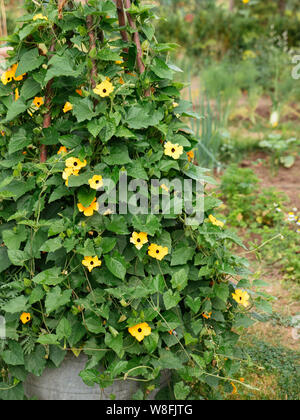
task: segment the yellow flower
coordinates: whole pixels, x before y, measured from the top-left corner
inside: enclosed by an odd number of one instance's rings
[[[89,271],[90,273],[94,268],[99,267],[100,267],[102,263],[98,258],[97,256],[93,257],[85,257],[83,261],[82,259],[82,263]]]
[[[75,170],[74,168],[65,168],[65,169],[62,175],[63,179],[66,180],[65,185],[68,186],[68,180],[71,175],[78,176],[79,174],[79,170]]]
[[[161,261],[168,253],[168,249],[167,247],[163,247],[156,244],[151,244],[148,248],[148,255],[156,259]]]
[[[137,233],[138,232],[133,232],[131,239],[130,237],[130,242],[134,244],[137,249],[140,250],[143,246],[144,244],[148,243],[148,240],[147,233],[143,232]]]
[[[24,311],[20,317],[21,322],[24,324],[28,323],[31,319],[31,317],[30,313],[25,313]]]
[[[174,107],[172,108],[176,108],[180,105],[176,102],[173,102],[172,106]]]
[[[40,13],[41,14],[37,14],[33,17],[33,21],[40,20],[44,20],[48,21],[48,18]]]
[[[58,154],[63,154],[68,152],[66,147],[65,146],[61,146],[57,153]]]
[[[169,193],[170,190],[169,189],[165,184],[161,184],[160,187],[162,189],[168,193]]]
[[[233,292],[232,295],[232,296],[235,301],[239,304],[243,305],[244,307],[248,307],[249,305],[249,301],[250,297],[248,293],[245,291],[240,290],[242,289],[236,289],[234,294]]]
[[[66,113],[72,110],[73,109],[73,105],[69,102],[66,102],[63,109],[63,112]]]
[[[15,74],[17,70],[18,66],[18,64],[14,64],[11,69],[11,70],[13,73],[13,77],[15,81],[19,81],[23,80],[23,79],[26,74],[27,73],[25,73],[21,75],[16,77]]]
[[[87,163],[85,159],[83,162],[79,159],[74,157],[69,157],[71,158],[66,159],[66,167],[68,168],[72,168],[76,170],[80,170],[84,167],[85,167]]]
[[[91,204],[87,207],[85,207],[80,203],[77,204],[79,211],[84,213],[84,215],[88,217],[93,215],[94,211],[98,211],[99,207],[98,202],[97,204],[96,197]]]
[[[17,87],[15,90],[15,101],[17,101],[18,100],[20,96],[19,94],[19,90]]]
[[[117,60],[116,62],[115,60],[115,64],[120,65],[124,64],[124,61],[122,60]]]
[[[209,319],[211,316],[212,312],[207,312],[209,313],[202,313],[202,315],[205,319]]]
[[[250,0],[242,0],[244,4],[250,3],[249,2]]]
[[[6,85],[11,82],[12,82],[12,81],[14,77],[14,72],[11,70],[7,70],[9,71],[4,72],[1,77],[1,80],[4,85]]]
[[[237,393],[237,389],[234,383],[232,382],[229,383],[232,385],[233,391],[232,389],[232,394],[236,394]]]
[[[182,155],[183,151],[183,147],[178,145],[179,144],[172,144],[171,142],[167,142],[164,146],[165,149],[164,154],[171,157],[176,160]]]
[[[33,103],[37,108],[41,107],[44,103],[44,99],[41,97],[35,97],[33,101]]]
[[[212,215],[210,215],[209,218],[210,222],[214,225],[222,228],[224,227],[224,223],[218,220]]]
[[[103,180],[102,176],[98,175],[94,175],[93,178],[89,179],[88,181],[90,185],[91,188],[96,190],[103,186]]]
[[[187,153],[188,161],[191,162],[194,160],[194,151],[192,150],[188,152]]]
[[[256,58],[256,53],[251,50],[245,50],[243,54],[243,60],[252,59]]]
[[[100,84],[97,85],[95,89],[93,89],[94,93],[102,97],[106,97],[110,95],[114,90],[114,88],[111,82],[107,80],[106,80]]]
[[[146,323],[141,323],[129,328],[128,329],[129,333],[134,337],[140,342],[147,336],[149,336],[151,333],[151,327]]]

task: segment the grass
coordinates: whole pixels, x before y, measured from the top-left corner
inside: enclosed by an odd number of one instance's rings
[[[249,360],[248,366],[245,370],[245,382],[249,383],[253,386],[258,388],[259,391],[251,390],[239,386],[238,393],[230,397],[230,399],[247,400],[300,400],[300,352],[289,349],[279,344],[274,345],[258,339],[254,336],[249,335],[243,345],[243,350],[245,358]]]

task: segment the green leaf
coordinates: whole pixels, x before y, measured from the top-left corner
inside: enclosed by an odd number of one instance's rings
[[[41,376],[45,368],[47,361],[45,358],[46,354],[45,348],[40,345],[39,345],[37,346],[36,346],[33,352],[29,354],[25,355],[25,359],[24,364],[26,370],[36,376]]]
[[[164,349],[163,348],[160,352],[160,357],[158,361],[162,369],[173,369],[177,370],[181,368],[182,367],[182,363],[180,359],[179,358],[175,356],[175,354],[170,351],[168,351]]]
[[[191,356],[200,368],[204,370],[206,368],[206,364],[204,358],[201,357],[195,354],[191,354]]]
[[[213,289],[214,292],[217,297],[226,303],[229,296],[229,288],[227,284],[221,283],[215,283]]]
[[[34,79],[30,78],[28,78],[24,83],[22,86],[20,93],[20,95],[25,101],[34,97],[40,92],[41,88],[41,87]]]
[[[188,295],[185,300],[186,305],[196,314],[199,310],[201,306],[201,301],[200,297],[196,297],[194,300],[192,297]]]
[[[2,304],[1,309],[6,312],[9,313],[17,313],[26,311],[27,306],[28,298],[24,296],[19,296],[17,297],[12,299],[7,302],[8,303]]]
[[[79,98],[80,99],[75,98],[77,99],[72,99],[73,111],[72,109],[73,114],[77,119],[78,123],[87,120],[91,120],[95,115],[95,113],[93,109],[93,102],[88,98],[83,98],[85,99]]]
[[[66,338],[66,339],[69,338],[72,332],[71,324],[70,323],[66,318],[62,318],[58,325],[56,329],[56,334],[59,340]]]
[[[156,331],[152,331],[152,333],[143,340],[143,343],[148,352],[149,353],[153,353],[156,349],[158,345],[159,339],[159,335]]]
[[[31,138],[27,133],[25,129],[21,128],[22,129],[19,129],[17,133],[16,133],[12,136],[10,141],[8,147],[9,154],[13,154],[17,151],[21,150],[28,146],[31,142]]]
[[[125,278],[126,272],[126,266],[124,258],[117,254],[114,254],[114,256],[106,255],[104,257],[106,265],[109,271],[116,277],[122,280],[126,279]]]
[[[119,53],[113,51],[109,48],[104,48],[98,52],[97,56],[100,60],[105,61],[121,61],[122,59],[122,57],[120,57]]]
[[[117,146],[112,146],[109,148],[109,152],[110,152],[108,156],[103,156],[102,159],[107,165],[113,165],[111,166],[120,165],[124,165],[132,162],[132,161],[129,156],[127,146],[123,144],[121,144]]]
[[[56,78],[64,76],[79,77],[83,70],[82,66],[76,66],[71,53],[69,55],[66,51],[63,56],[55,55],[50,59],[49,64],[49,68],[46,74],[45,79],[45,83],[46,83],[53,78]]]
[[[69,303],[71,298],[72,292],[72,290],[66,290],[62,292],[61,287],[57,286],[54,288],[49,292],[48,292],[46,297],[45,304],[47,314],[49,314],[62,306],[64,306]]]
[[[85,207],[89,207],[93,201],[96,196],[96,190],[86,187],[81,187],[79,191],[78,192],[78,199],[81,204]]]
[[[11,103],[8,108],[5,120],[4,121],[5,123],[9,122],[14,119],[20,114],[26,111],[28,107],[28,105],[24,102],[22,98],[20,97],[18,100]],[[12,153],[11,150],[10,153]]]
[[[72,195],[72,192],[65,186],[64,185],[60,185],[59,187],[54,190],[49,198],[49,201],[47,202],[51,203],[60,199],[60,198]],[[69,187],[70,185],[71,178],[69,178]],[[76,177],[71,177],[73,178],[78,178]]]
[[[6,270],[11,264],[11,263],[8,257],[7,249],[5,248],[0,248],[0,273]]]
[[[93,334],[97,334],[104,333],[105,331],[105,329],[102,324],[101,318],[100,318],[95,315],[94,315],[87,317],[85,320],[85,324],[89,331],[93,333]]]
[[[49,252],[54,252],[62,247],[62,239],[59,237],[54,238],[50,239],[43,244],[40,249],[40,251]]]
[[[29,298],[29,304],[31,305],[43,299],[45,292],[41,286],[38,286],[34,288]]]
[[[25,52],[21,57],[18,66],[15,76],[17,77],[25,73],[27,73],[38,68],[39,67],[43,64],[45,60],[45,56],[40,56],[37,48],[35,48]]]
[[[41,284],[45,285],[52,286],[56,285],[60,283],[64,280],[64,278],[61,274],[61,268],[59,267],[52,267],[54,268],[47,269],[36,275],[32,280],[33,282],[37,284]]]
[[[10,341],[8,345],[9,349],[10,350],[6,350],[1,354],[2,358],[6,364],[14,366],[24,365],[24,359],[23,350],[21,346],[18,342],[12,341]]]
[[[120,333],[115,337],[111,334],[107,333],[105,336],[105,344],[110,348],[114,350],[119,357],[120,358],[122,358],[124,354],[123,343],[123,338],[122,333]]]
[[[160,78],[164,79],[168,79],[172,80],[173,78],[173,72],[168,66],[165,62],[160,59],[156,57],[153,60],[151,67],[151,70]]]
[[[44,334],[46,335],[41,335],[37,340],[37,342],[43,345],[59,345],[59,343],[57,335],[51,334]]]
[[[171,265],[172,266],[183,265],[193,258],[195,251],[193,248],[186,246],[186,244],[182,243],[180,243],[175,249],[172,254]]]
[[[12,264],[19,266],[23,266],[25,261],[29,260],[30,259],[30,255],[27,252],[18,250],[8,250],[8,256]]]
[[[27,233],[23,226],[18,226],[16,230],[17,231],[11,230],[6,230],[2,232],[2,237],[4,242],[8,249],[10,249],[19,250],[20,246],[21,243],[26,240],[27,236]]]
[[[164,118],[164,113],[162,109],[156,110],[154,106],[148,103],[149,104],[139,104],[130,107],[126,117],[125,121],[129,126],[129,128],[137,129],[137,130],[150,127],[148,126],[155,126]]]
[[[187,270],[183,268],[175,272],[172,277],[171,282],[173,288],[178,290],[179,291],[183,290],[187,285],[188,281],[188,275]]]
[[[134,229],[138,232],[144,232],[152,236],[154,236],[161,228],[161,226],[158,217],[154,215],[135,215],[132,220],[132,222]]]
[[[130,233],[127,227],[127,224],[123,215],[112,215],[111,220],[107,219],[105,221],[105,225],[106,229],[117,234],[123,235],[127,235]]]
[[[189,386],[185,385],[183,381],[179,382],[174,385],[174,393],[176,400],[185,400],[189,394],[190,393],[190,389]]]
[[[173,292],[170,290],[169,290],[163,294],[163,298],[165,306],[167,310],[177,305],[181,299],[181,297],[179,293],[177,292]]]

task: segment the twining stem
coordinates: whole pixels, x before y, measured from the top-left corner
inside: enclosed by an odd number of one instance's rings
[[[88,32],[90,41],[90,51],[96,49],[96,37],[95,32],[93,29],[93,18],[90,14],[86,19]],[[96,61],[95,59],[91,59],[92,64],[91,75],[91,83],[93,90],[96,86],[97,74],[97,66]]]
[[[134,31],[133,38],[137,48],[137,64],[139,71],[140,74],[143,74],[145,70],[145,66],[142,60],[142,55],[143,55],[139,34],[136,25],[130,13],[127,11],[126,13],[129,25]],[[127,10],[130,9],[131,5],[131,0],[124,0],[125,7]]]
[[[126,25],[126,18],[124,10],[123,0],[116,0],[116,4],[118,17],[119,23],[120,28],[124,28]],[[129,42],[129,38],[127,33],[125,29],[120,29],[121,36],[124,42],[128,43]],[[125,50],[128,52],[128,49]]]
[[[51,111],[52,91],[52,87],[53,79],[52,79],[47,83],[46,87],[45,98],[45,106],[47,110],[47,111],[44,117],[43,124],[43,128],[49,128],[51,125]],[[47,149],[46,145],[42,144],[40,150],[40,161],[41,163],[45,163],[47,159]],[[50,47],[50,52],[54,52],[55,50],[55,40],[54,38]]]

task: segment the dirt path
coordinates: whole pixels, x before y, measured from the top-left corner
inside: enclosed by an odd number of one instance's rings
[[[270,158],[260,151],[252,154],[239,165],[245,168],[251,168],[255,173],[261,182],[260,189],[274,187],[277,191],[285,193],[291,201],[287,206],[291,209],[295,207],[300,210],[300,157],[298,157],[295,164],[292,168],[288,169],[280,167],[276,173],[272,173],[270,166]],[[277,299],[273,303],[273,309],[280,317],[287,318],[300,314],[300,302],[299,298],[300,288],[298,284],[282,281],[282,273],[279,268],[266,264],[263,260],[260,264],[253,254],[249,254],[248,259],[253,263],[253,270],[257,271],[261,273],[261,278],[269,284],[264,290]],[[258,338],[267,341],[275,345],[279,343],[284,346],[294,350],[299,350],[300,346],[300,341],[293,338],[293,328],[289,326],[279,325],[270,322],[265,324],[258,323],[253,327],[248,330]]]
[[[241,166],[245,168],[251,168],[261,181],[261,189],[266,188],[275,187],[279,191],[284,192],[289,197],[290,201],[289,207],[293,208],[295,207],[300,210],[300,157],[297,158],[293,168],[288,169],[281,167],[273,174],[270,167],[270,159],[262,153],[254,153],[241,163]]]

